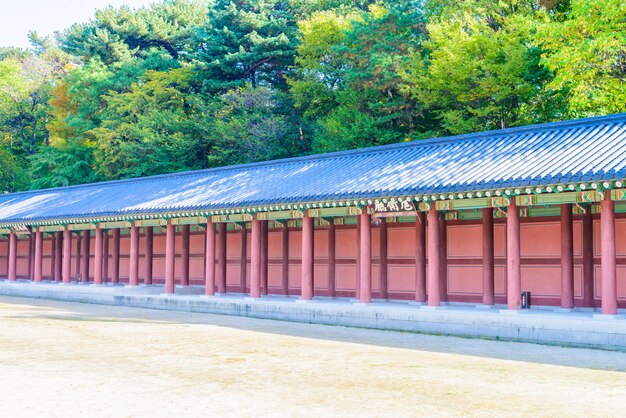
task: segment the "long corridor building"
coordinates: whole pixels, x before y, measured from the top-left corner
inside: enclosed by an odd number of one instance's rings
[[[368,304],[373,298],[414,300],[436,306],[446,302],[465,302],[475,304],[507,304],[509,309],[521,309],[521,292],[530,291],[533,304],[573,307],[600,307],[606,315],[626,306],[626,170],[626,114],[610,116],[555,123],[238,166],[60,188],[0,195],[0,276],[13,280],[73,282],[165,285],[165,293],[175,293],[178,286],[205,286],[206,295],[240,292],[260,299],[266,294],[289,294],[308,300],[318,296],[355,297]]]

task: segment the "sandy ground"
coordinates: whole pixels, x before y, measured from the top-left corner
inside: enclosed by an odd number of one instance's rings
[[[251,319],[0,297],[0,416],[113,417],[138,416],[435,416],[624,416],[626,409],[626,353],[355,329]]]

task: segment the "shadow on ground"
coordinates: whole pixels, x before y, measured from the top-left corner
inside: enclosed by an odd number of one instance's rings
[[[175,324],[217,326],[253,332],[271,333],[279,335],[403,349],[460,355],[590,369],[626,372],[626,353],[622,352],[583,348],[563,347],[539,344],[432,335],[415,333],[366,329],[271,320],[219,315],[88,304],[37,299],[19,298],[0,296],[0,319],[22,319],[41,318],[64,322],[78,321],[159,324]],[[11,305],[20,305],[20,315],[12,314]]]

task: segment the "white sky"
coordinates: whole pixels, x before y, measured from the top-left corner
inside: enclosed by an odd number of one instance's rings
[[[50,35],[57,31],[67,28],[74,23],[87,22],[93,17],[95,10],[105,8],[110,5],[117,7],[125,5],[135,8],[157,2],[159,0],[0,0],[0,46],[30,47],[27,36],[31,29],[42,35]]]

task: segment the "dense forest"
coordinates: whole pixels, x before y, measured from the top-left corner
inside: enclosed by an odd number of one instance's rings
[[[49,38],[30,33],[31,49],[0,48],[0,191],[12,191],[51,187],[243,163],[509,127],[626,111],[626,1],[616,0],[166,0],[143,9],[111,8],[97,11],[92,21],[73,25]]]

